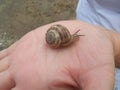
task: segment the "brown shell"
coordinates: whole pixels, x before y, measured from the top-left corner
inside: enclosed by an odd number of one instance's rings
[[[74,38],[80,36],[76,34],[71,35],[69,31],[66,27],[59,24],[56,25],[54,25],[49,28],[46,34],[46,41],[48,44],[49,45],[54,48],[57,48],[61,46],[67,46],[71,44],[73,42]]]

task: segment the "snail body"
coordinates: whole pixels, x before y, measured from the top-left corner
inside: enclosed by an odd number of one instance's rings
[[[81,35],[77,35],[77,33],[78,31],[72,35],[70,33],[68,29],[64,26],[57,24],[58,25],[54,25],[49,28],[46,34],[46,41],[48,44],[49,45],[54,48],[57,48],[63,46],[67,46],[71,44],[74,40],[80,36]]]

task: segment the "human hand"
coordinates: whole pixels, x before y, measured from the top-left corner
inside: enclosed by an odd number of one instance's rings
[[[106,33],[106,29],[96,26],[91,25],[83,22],[77,21],[60,21],[62,22],[58,22],[43,26],[29,33],[22,38],[13,45],[7,49],[1,52],[0,57],[0,90],[113,90],[114,82],[114,59],[115,53],[113,44],[112,39],[109,34],[110,33]],[[74,33],[78,29],[82,30],[78,33],[84,35],[86,36],[81,36],[79,40],[67,47],[55,49],[50,48],[46,43],[45,39],[45,35],[46,31],[50,26],[55,24],[60,24],[66,26],[70,31],[70,33]]]

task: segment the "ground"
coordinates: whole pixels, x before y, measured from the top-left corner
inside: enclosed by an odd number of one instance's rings
[[[77,4],[78,1],[76,0],[0,0],[0,50],[7,48],[9,46],[24,35],[25,34],[30,31],[42,25],[46,25],[45,24],[61,20],[75,19],[75,11]]]

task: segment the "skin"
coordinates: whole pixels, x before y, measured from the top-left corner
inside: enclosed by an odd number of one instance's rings
[[[37,29],[30,32],[23,37],[11,46],[8,48],[0,52],[0,90],[113,90],[114,84],[114,73],[115,65],[119,67],[120,66],[119,59],[120,50],[118,41],[120,40],[119,34],[115,32],[113,32],[101,27],[92,25],[82,22],[74,20],[75,21],[64,21],[52,23],[38,28]],[[79,40],[76,41],[69,46],[56,49],[54,49],[50,48],[48,44],[46,44],[45,38],[45,34],[47,30],[50,26],[56,24],[60,24],[66,26],[70,31],[72,33],[76,32],[76,30],[80,29],[80,32],[77,34],[84,35],[86,36],[80,36]]]

